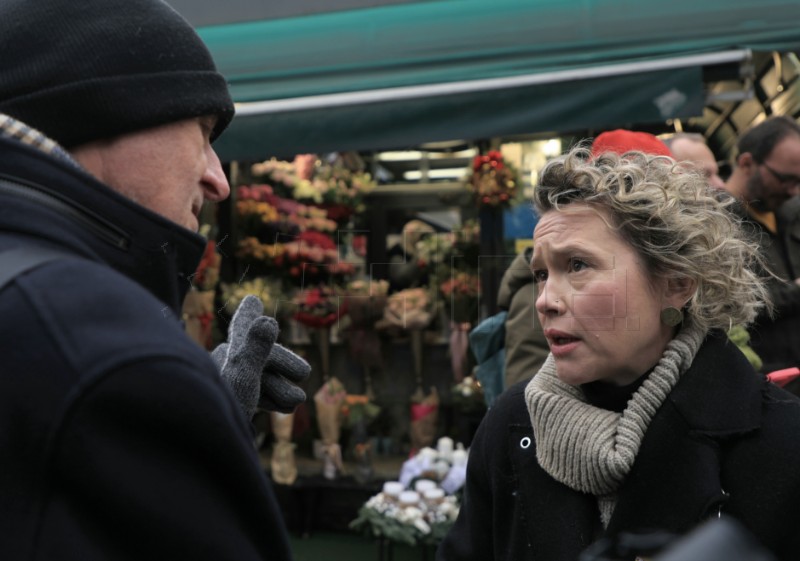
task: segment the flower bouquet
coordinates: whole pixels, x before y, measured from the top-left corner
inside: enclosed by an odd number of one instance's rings
[[[272,478],[275,483],[289,486],[295,482],[298,472],[294,454],[295,444],[291,442],[294,413],[286,414],[272,411],[270,415],[272,429],[275,440],[273,447],[270,465]]]
[[[342,419],[342,410],[347,395],[343,384],[335,376],[327,380],[314,395],[318,425],[322,439],[323,465],[323,476],[327,479],[335,479],[343,469],[341,451],[339,443]]]
[[[418,384],[417,392],[412,397],[412,402],[410,406],[410,414],[411,418],[410,429],[410,437],[412,454],[421,449],[428,446],[433,442],[436,435],[436,429],[438,417],[439,404],[440,400],[435,387],[431,387],[431,393],[426,396],[422,394],[421,388]]]
[[[473,323],[477,320],[479,299],[481,291],[481,281],[478,275],[466,272],[454,272],[451,277],[440,284],[439,289],[445,301],[450,321],[454,323]]]
[[[389,296],[383,317],[377,327],[384,329],[392,327],[411,331],[422,330],[428,326],[433,318],[431,298],[427,289],[421,287],[401,290]]]
[[[300,226],[290,219],[292,212],[287,211],[287,205],[292,203],[275,195],[271,186],[267,185],[254,185],[252,186],[241,186],[237,189],[236,198],[237,225],[243,232],[256,238],[260,242],[266,244],[277,244],[294,238],[301,230]]]
[[[438,233],[424,236],[414,243],[413,253],[416,258],[416,264],[419,269],[429,275],[435,275],[436,271],[450,264],[450,262],[454,246],[455,238],[453,233]]]
[[[511,205],[518,195],[519,181],[516,171],[504,160],[502,154],[496,150],[491,150],[485,155],[479,155],[474,158],[471,172],[467,181],[468,188],[472,191],[477,204],[481,206],[503,207]]]
[[[383,367],[383,359],[381,351],[381,341],[373,326],[383,317],[387,300],[388,282],[384,280],[359,280],[348,283],[346,288],[347,302],[347,337],[349,350],[352,358],[359,362],[364,371],[365,393],[373,399],[374,395],[372,385],[371,370]]]
[[[226,312],[232,316],[245,296],[252,294],[258,296],[262,303],[265,313],[269,313],[275,317],[278,315],[278,304],[281,300],[281,292],[279,283],[275,281],[262,277],[256,277],[251,280],[243,281],[239,283],[222,283],[221,287],[222,291],[222,296]]]
[[[299,323],[315,331],[320,355],[321,372],[324,380],[328,380],[330,367],[330,327],[339,320],[341,315],[345,313],[347,307],[340,303],[340,297],[332,289],[321,286],[299,291],[293,300],[294,313],[292,318]]]
[[[354,171],[345,166],[341,158],[331,161],[317,161],[317,165],[311,182],[314,194],[322,200],[315,200],[321,207],[326,209],[329,218],[340,224],[345,224],[353,214],[358,214],[365,210],[364,197],[375,188],[376,183],[368,173],[361,171]]]
[[[294,286],[331,280],[341,281],[354,273],[354,265],[341,261],[338,249],[330,235],[337,230],[337,223],[328,219],[324,210],[302,204],[294,200],[279,197],[269,185],[240,186],[237,190],[238,227],[242,230],[236,256],[254,268],[257,274],[281,274],[287,285]]]
[[[405,330],[409,332],[413,358],[414,358],[414,373],[416,378],[417,388],[414,398],[420,400],[424,397],[422,390],[423,340],[423,331],[430,323],[433,317],[430,295],[426,288],[408,288],[395,293],[389,296],[383,317],[376,325],[377,329],[398,330]]]
[[[356,462],[356,471],[354,475],[357,481],[363,483],[372,479],[373,471],[371,460],[371,453],[367,430],[370,423],[380,414],[381,408],[373,402],[369,395],[347,395],[342,410],[344,420],[351,432],[350,438],[352,449]]]
[[[299,291],[293,300],[294,311],[293,318],[300,323],[311,328],[328,328],[334,324],[346,310],[346,306],[340,302],[340,297],[333,289],[323,286],[318,286]]]
[[[214,315],[214,289],[219,279],[220,257],[216,250],[215,241],[208,241],[196,273],[191,278],[191,290],[187,293],[183,306],[183,313],[187,334],[200,345],[207,349],[212,348],[212,331]]]
[[[375,188],[376,184],[369,174],[361,171],[353,171],[345,166],[342,157],[336,157],[333,161],[320,159],[315,154],[302,154],[296,156],[293,162],[284,162],[273,159],[265,162],[253,165],[251,170],[255,175],[265,177],[294,199],[316,205],[325,210],[327,217],[340,224],[346,223],[352,214],[364,211],[363,197]]]
[[[450,350],[451,364],[455,380],[459,381],[463,378],[468,358],[468,349],[469,345],[468,334],[479,315],[480,277],[476,275],[464,272],[459,272],[440,284],[440,292],[444,298],[450,322]]]
[[[372,329],[377,321],[383,317],[387,301],[388,281],[382,280],[357,280],[348,283],[345,290],[347,299],[347,313],[351,329]]]

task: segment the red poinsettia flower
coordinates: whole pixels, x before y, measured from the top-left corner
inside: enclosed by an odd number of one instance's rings
[[[319,232],[311,231],[304,231],[299,236],[299,240],[304,242],[310,246],[314,247],[318,247],[322,249],[335,250],[336,246],[335,242],[327,235]]]

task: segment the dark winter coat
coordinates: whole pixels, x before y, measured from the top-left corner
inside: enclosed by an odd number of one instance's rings
[[[651,421],[634,464],[619,492],[614,514],[605,533],[602,528],[596,498],[576,491],[554,480],[537,464],[532,428],[524,397],[525,382],[508,389],[483,420],[470,449],[466,487],[459,518],[437,552],[438,561],[575,561],[585,548],[604,535],[657,529],[682,534],[721,511],[738,519],[784,561],[800,559],[800,534],[795,526],[800,514],[800,399],[763,380],[737,349],[720,334],[707,338],[693,362]]]
[[[253,447],[251,430],[207,353],[187,338],[179,320],[180,305],[203,250],[202,238],[123,198],[76,167],[9,138],[0,138],[0,251],[37,244],[56,248],[76,256],[52,262],[19,276],[0,293],[0,558],[10,560],[226,560],[287,559],[291,558],[280,512]]]
[[[774,235],[756,221],[748,217],[744,218],[759,236],[767,264],[784,283],[774,279],[769,282],[770,295],[775,306],[775,318],[771,319],[763,314],[750,330],[751,336],[751,346],[763,361],[762,371],[766,373],[790,367],[800,367],[800,286],[793,281],[800,277],[800,197],[796,197],[783,205],[776,214],[778,233]],[[796,393],[800,393],[800,384],[797,388]]]

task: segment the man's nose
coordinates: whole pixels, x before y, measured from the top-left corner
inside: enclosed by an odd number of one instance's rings
[[[227,198],[230,194],[230,186],[223,170],[219,157],[210,145],[206,148],[207,156],[207,166],[202,178],[203,188],[205,198],[213,202],[219,202]]]

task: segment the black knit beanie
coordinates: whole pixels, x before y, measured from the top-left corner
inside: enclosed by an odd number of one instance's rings
[[[224,77],[217,72],[209,51],[189,23],[161,0],[0,0],[0,113],[5,113],[37,129],[68,148],[92,141],[204,115],[219,115],[219,120],[212,136],[216,138],[228,125],[235,110]]]

